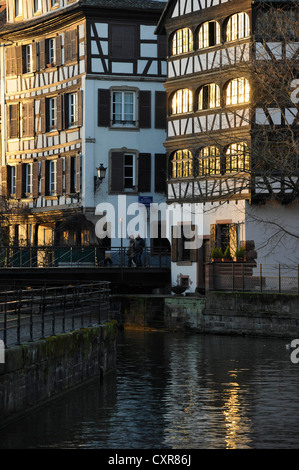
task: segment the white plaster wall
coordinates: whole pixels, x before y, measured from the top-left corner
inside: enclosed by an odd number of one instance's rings
[[[82,199],[83,207],[95,210],[98,204],[103,203],[111,204],[111,208],[114,212],[115,228],[115,237],[111,240],[112,247],[119,247],[121,243],[121,237],[119,219],[123,217],[123,237],[125,237],[126,217],[128,222],[135,217],[127,214],[128,207],[133,203],[138,203],[138,194],[114,195],[109,194],[109,155],[111,149],[120,149],[124,147],[131,150],[135,150],[141,153],[152,153],[151,172],[151,192],[141,194],[153,196],[153,202],[160,203],[166,200],[162,194],[154,194],[154,153],[166,153],[163,144],[166,138],[165,131],[154,128],[155,91],[164,91],[163,82],[156,83],[151,81],[125,81],[121,80],[103,81],[87,79],[85,83],[85,102],[84,131],[86,139],[83,145],[83,167],[82,184],[83,192]],[[140,90],[150,90],[152,101],[152,129],[128,130],[104,128],[97,125],[98,115],[97,101],[99,88],[121,87],[125,85],[138,88]],[[94,177],[96,173],[96,169],[101,163],[108,168],[105,178],[95,194],[94,189]],[[146,227],[149,232],[149,220]],[[146,243],[149,247],[149,238]]]
[[[247,202],[246,211],[246,240],[255,240],[255,248],[258,254],[257,262],[269,265],[279,264],[286,265],[290,265],[299,264],[299,207],[298,203],[293,205],[281,205],[277,203],[268,203],[264,205],[249,205]]]

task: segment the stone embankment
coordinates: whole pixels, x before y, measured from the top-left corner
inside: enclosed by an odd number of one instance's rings
[[[13,419],[41,405],[67,391],[82,384],[87,381],[97,377],[103,378],[105,374],[114,369],[116,365],[116,352],[118,324],[114,321],[103,323],[103,324],[53,336],[40,340],[5,349],[5,362],[0,364],[0,427],[6,424],[8,420]]]

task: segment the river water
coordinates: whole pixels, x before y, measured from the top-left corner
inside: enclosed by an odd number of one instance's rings
[[[299,364],[293,364],[290,359],[291,351],[286,348],[287,340],[179,333],[127,330],[120,334],[118,349],[117,371],[107,375],[101,385],[97,379],[65,395],[6,428],[0,432],[0,449],[76,449],[264,449],[293,449],[299,447]]]

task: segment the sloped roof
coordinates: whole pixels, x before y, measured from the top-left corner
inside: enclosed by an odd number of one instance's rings
[[[167,18],[171,13],[173,11],[176,4],[178,0],[168,0],[166,5],[160,18],[156,29],[156,33],[160,34],[164,32],[164,28],[165,22]],[[299,8],[299,0],[252,0],[252,3],[259,3],[272,4],[270,3],[291,4],[298,5]],[[228,0],[231,1],[235,1],[233,0]],[[235,0],[236,2],[239,0]]]

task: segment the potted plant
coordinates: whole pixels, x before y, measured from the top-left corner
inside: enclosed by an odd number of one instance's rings
[[[211,257],[213,261],[221,261],[222,257],[223,259],[223,254],[221,248],[214,247],[211,252]]]
[[[224,261],[231,261],[232,259],[232,257],[230,252],[230,248],[228,245],[226,249],[225,250],[224,255],[223,259],[224,257]]]
[[[236,250],[235,254],[237,261],[244,261],[245,259],[245,251],[244,247],[241,247]]]

